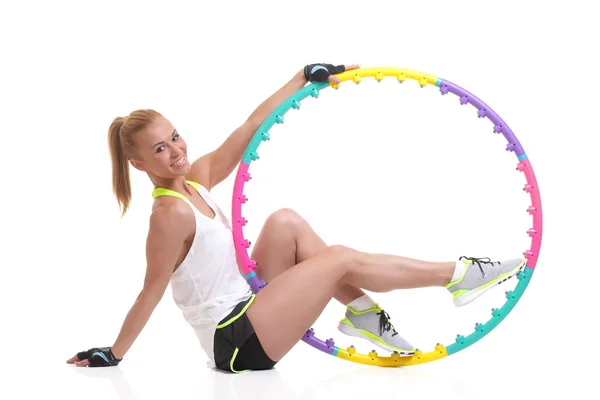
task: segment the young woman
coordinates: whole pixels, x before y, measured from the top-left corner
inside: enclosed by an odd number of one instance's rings
[[[366,253],[339,245],[328,246],[297,213],[288,209],[279,210],[267,218],[250,256],[258,263],[257,274],[269,284],[255,295],[238,268],[229,220],[210,196],[210,190],[229,176],[238,164],[252,136],[267,116],[284,100],[310,82],[318,81],[340,83],[335,74],[359,67],[355,65],[310,64],[264,102],[215,150],[190,163],[186,143],[167,118],[152,110],[138,110],[112,121],[108,136],[112,159],[114,192],[124,214],[128,208],[131,195],[129,165],[147,174],[155,186],[154,199],[147,241],[147,269],[143,287],[125,319],[117,339],[111,347],[94,348],[78,353],[66,362],[80,366],[115,366],[121,361],[145,325],[170,283],[175,301],[196,333],[212,367],[227,371],[270,369],[286,355],[312,325],[333,297],[346,306],[346,314],[338,326],[343,333],[364,338],[388,350],[410,355],[416,350],[396,332],[387,313],[362,290],[385,292],[397,289],[439,286],[449,290],[457,306],[465,305],[508,276],[516,274],[524,264],[524,258],[497,262],[482,258],[464,257],[446,262],[429,262],[391,255]]]

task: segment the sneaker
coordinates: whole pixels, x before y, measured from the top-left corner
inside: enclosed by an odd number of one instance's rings
[[[340,321],[338,328],[344,334],[365,339],[382,348],[392,352],[397,352],[402,356],[409,356],[413,355],[416,349],[408,342],[399,335],[391,323],[389,315],[376,304],[368,310],[360,311],[356,311],[351,307],[347,307],[345,318]]]
[[[487,258],[478,258],[462,256],[458,259],[466,265],[461,276],[457,279],[449,283],[445,286],[453,296],[453,302],[458,307],[463,306],[474,300],[488,290],[506,281],[520,272],[525,264],[525,259],[515,259],[494,262]]]

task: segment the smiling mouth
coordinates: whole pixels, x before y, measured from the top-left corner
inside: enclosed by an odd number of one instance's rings
[[[177,167],[181,166],[185,163],[186,159],[185,155],[182,156],[172,164],[172,166]]]

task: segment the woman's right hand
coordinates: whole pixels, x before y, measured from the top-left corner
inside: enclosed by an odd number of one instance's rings
[[[112,352],[111,347],[104,347],[100,348],[93,348],[78,353],[67,361],[67,363],[82,367],[96,367],[117,366],[122,359],[117,359]]]
[[[305,78],[307,82],[326,82],[328,81],[334,84],[339,84],[341,80],[334,75],[350,70],[360,68],[360,65],[356,64],[348,65],[336,65],[324,63],[318,63],[314,64],[308,64],[303,69]]]

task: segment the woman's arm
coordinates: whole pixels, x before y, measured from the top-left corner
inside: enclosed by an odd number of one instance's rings
[[[123,358],[143,329],[162,297],[169,283],[171,276],[184,242],[194,228],[192,219],[186,214],[192,211],[186,206],[173,205],[169,207],[161,206],[154,211],[150,219],[150,226],[146,246],[147,268],[144,284],[142,290],[127,314],[117,338],[110,350],[118,361]],[[77,355],[66,362],[75,363],[79,366],[89,366],[89,360],[79,360]]]
[[[244,123],[240,126],[231,134],[226,139],[216,150],[201,157],[192,164],[192,169],[189,175],[189,179],[193,180],[197,176],[209,176],[207,191],[216,185],[228,177],[235,167],[239,164],[244,152],[257,129],[278,105],[297,91],[301,89],[307,82],[303,70],[300,70],[283,86],[256,108]]]
[[[187,214],[187,208],[174,206],[168,207],[161,206],[155,210],[150,219],[150,227],[146,245],[147,263],[147,269],[143,289],[128,313],[124,321],[118,337],[112,347],[113,354],[119,359],[124,356],[143,329],[162,297],[168,285],[183,244],[191,229],[191,220]]]

